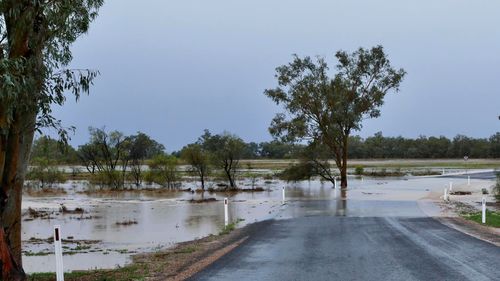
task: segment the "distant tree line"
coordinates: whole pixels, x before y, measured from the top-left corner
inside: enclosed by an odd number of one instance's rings
[[[415,159],[462,158],[466,156],[473,158],[500,158],[500,131],[487,138],[473,138],[462,135],[458,135],[451,139],[443,136],[437,137],[430,137],[422,136],[417,138],[387,137],[379,132],[374,135],[366,138],[355,136],[350,137],[349,153],[351,158],[362,159]],[[86,154],[92,153],[91,147],[101,146],[105,149],[111,140],[115,150],[120,150],[121,138],[128,140],[122,144],[128,148],[127,154],[131,165],[135,167],[140,166],[147,159],[153,159],[156,155],[165,154],[165,147],[147,135],[140,132],[135,135],[126,137],[121,134],[116,135],[111,139],[103,139],[102,129],[91,128],[91,133],[94,137],[87,143],[76,148],[58,141],[47,136],[41,136],[34,141],[31,157],[31,164],[35,165],[47,158],[51,164],[86,164],[81,161],[92,159],[90,156],[81,158]],[[313,153],[305,145],[284,143],[278,140],[257,143],[253,142],[245,142],[233,134],[232,136],[240,140],[240,148],[239,155],[240,159],[292,159],[301,157],[304,153],[309,154]],[[225,145],[220,143],[220,135],[213,136],[209,131],[205,131],[198,141],[185,147],[179,151],[175,151],[170,154],[180,159],[183,153],[188,148],[192,150],[201,149],[195,145],[203,145],[204,149],[213,150],[219,145]],[[95,169],[98,163],[94,164]]]
[[[63,181],[63,177],[54,166],[59,165],[82,165],[91,177],[91,183],[118,189],[127,186],[140,186],[153,183],[169,188],[177,188],[180,178],[179,164],[188,165],[184,173],[189,173],[199,181],[202,189],[205,189],[208,178],[224,179],[227,183],[226,189],[237,189],[236,176],[242,169],[240,161],[244,159],[300,159],[302,164],[290,171],[290,177],[294,179],[319,175],[326,180],[334,177],[330,169],[328,150],[320,145],[290,144],[276,140],[269,142],[246,142],[236,135],[228,133],[214,134],[207,130],[193,143],[186,145],[179,151],[167,154],[163,145],[142,132],[127,136],[120,132],[90,127],[89,130],[90,140],[76,149],[71,146],[45,136],[38,138],[34,141],[31,157],[31,169],[27,179],[38,182],[41,187],[47,186]],[[379,132],[373,136],[365,138],[358,136],[350,137],[349,154],[352,158],[363,159],[462,158],[466,156],[473,158],[500,158],[500,131],[488,138],[473,138],[462,135],[458,135],[452,139],[444,137],[420,137],[415,139],[399,137],[385,137]]]
[[[374,158],[378,159],[391,158],[400,158],[404,159],[419,158],[429,159],[446,158],[462,158],[465,156],[472,158],[500,158],[500,131],[488,138],[473,138],[462,135],[456,135],[453,139],[449,139],[443,136],[437,137],[428,137],[422,136],[415,139],[399,137],[384,137],[380,131],[373,136],[364,139],[358,136],[352,137],[350,141],[349,153],[352,158],[362,158],[367,159]]]

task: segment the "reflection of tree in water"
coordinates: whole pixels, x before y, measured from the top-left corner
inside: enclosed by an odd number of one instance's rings
[[[340,189],[340,197],[337,198],[336,207],[336,215],[339,216],[345,216],[347,211],[347,189]]]
[[[302,188],[300,183],[290,183],[292,184],[287,184],[285,188],[286,188],[287,192],[287,197],[299,197],[301,198],[310,197],[310,191],[309,189],[306,197],[306,193],[305,190],[303,187]]]
[[[187,204],[185,221],[184,222],[184,227],[187,229],[193,230],[197,232],[201,230],[204,232],[213,230],[218,228],[220,223],[223,219],[223,204],[218,201],[213,203],[191,204]],[[197,195],[201,197],[201,194]]]

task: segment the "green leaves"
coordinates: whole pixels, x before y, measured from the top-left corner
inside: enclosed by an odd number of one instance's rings
[[[361,48],[350,54],[344,51],[338,51],[335,56],[337,58],[336,73],[330,75],[328,66],[324,58],[318,57],[314,60],[309,57],[301,58],[295,55],[291,63],[276,68],[277,88],[265,90],[264,94],[283,107],[284,112],[277,114],[271,123],[269,130],[274,137],[289,142],[307,141],[312,145],[327,149],[329,155],[334,157],[342,175],[344,184],[347,184],[345,168],[346,167],[348,139],[352,131],[360,130],[362,126],[362,120],[366,118],[375,118],[380,116],[380,108],[383,104],[385,95],[390,91],[398,91],[400,84],[406,73],[403,69],[393,69],[381,46],[377,46],[368,50]],[[329,170],[329,166],[320,161],[313,155],[314,167],[320,167],[318,174],[325,178],[332,179]]]
[[[5,111],[10,124],[13,111],[37,115],[36,127],[30,129],[38,129],[42,127],[53,127],[60,133],[62,138],[67,137],[67,128],[62,127],[60,121],[53,118],[51,106],[64,104],[67,93],[71,93],[78,99],[82,93],[87,93],[93,81],[99,73],[92,70],[76,70],[64,69],[72,60],[70,46],[78,37],[87,32],[90,24],[96,17],[99,9],[103,4],[103,0],[66,0],[60,1],[26,0],[19,1],[6,0],[0,2],[0,34],[3,39],[0,43],[0,99],[5,107]]]
[[[352,131],[361,129],[361,121],[365,118],[375,118],[380,116],[380,107],[387,92],[391,90],[397,91],[402,80],[406,73],[401,69],[397,70],[392,68],[381,46],[376,46],[369,50],[361,48],[351,54],[344,51],[337,52],[336,57],[338,61],[336,68],[337,72],[332,77],[328,76],[328,65],[323,58],[317,57],[315,61],[309,57],[301,58],[295,55],[291,63],[276,68],[276,75],[278,82],[278,88],[265,90],[265,95],[284,107],[285,113],[278,114],[273,120],[270,127],[271,134],[284,140],[319,139],[325,137],[335,139],[337,135],[346,135]]]

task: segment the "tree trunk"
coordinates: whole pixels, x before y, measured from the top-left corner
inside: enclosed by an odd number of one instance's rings
[[[14,258],[12,255],[7,242],[3,228],[0,228],[0,268],[2,280],[14,280],[16,281],[21,280],[25,280],[25,275],[23,271],[21,266],[15,262]]]
[[[201,187],[201,188],[204,192],[205,188],[205,181],[203,171],[200,175]]]
[[[342,189],[346,189],[348,184],[347,179],[347,169],[348,149],[348,138],[346,137],[344,137],[343,141],[342,160],[340,172],[341,180],[341,187]]]
[[[0,158],[4,160],[1,178],[1,188],[0,219],[1,229],[0,254],[2,269],[1,277],[5,280],[24,280],[26,277],[22,267],[21,230],[21,209],[22,191],[34,133],[36,113],[29,113],[27,114],[15,114],[11,124],[6,135],[2,136],[7,138],[5,144],[2,141],[1,153],[4,155]]]
[[[228,179],[231,189],[235,189],[236,187],[234,180],[231,174],[231,170],[226,170],[226,174],[228,178]]]

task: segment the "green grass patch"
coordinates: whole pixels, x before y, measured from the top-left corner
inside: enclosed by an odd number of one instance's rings
[[[113,270],[101,270],[81,271],[65,272],[64,274],[65,280],[71,281],[76,280],[109,281],[116,280],[130,280],[136,281],[145,280],[145,278],[149,273],[147,269],[139,264],[133,264],[127,266],[118,268]],[[34,273],[29,275],[27,280],[32,281],[55,281],[56,277],[55,273]]]
[[[239,218],[235,221],[233,222],[224,227],[220,233],[218,234],[221,235],[225,235],[230,233],[234,230],[236,229],[236,225],[241,222],[245,220],[243,219]]]
[[[500,227],[500,213],[494,212],[487,210],[486,213],[486,225],[498,228]],[[464,215],[464,218],[482,224],[482,213],[480,212],[475,212],[477,213],[467,214],[469,215]]]
[[[174,253],[179,254],[187,254],[195,252],[198,249],[194,246],[188,246],[183,248],[182,248],[175,251]]]

